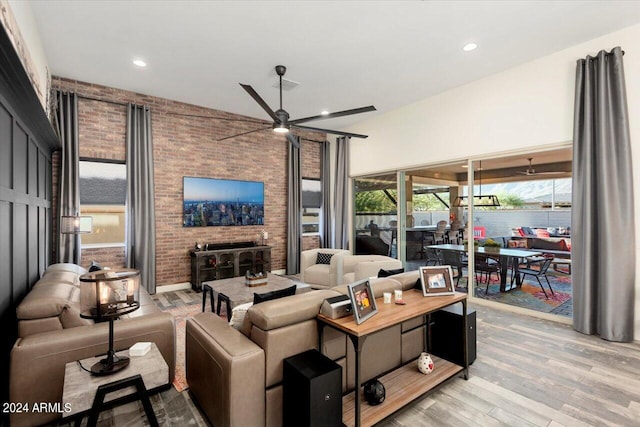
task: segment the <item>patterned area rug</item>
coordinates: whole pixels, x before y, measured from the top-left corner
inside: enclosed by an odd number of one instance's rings
[[[176,328],[176,370],[173,384],[176,390],[181,392],[189,387],[186,381],[185,360],[185,331],[187,318],[192,317],[202,311],[201,303],[191,304],[163,310],[171,313],[174,316]],[[226,313],[224,305],[221,311],[221,317],[226,318]],[[210,310],[209,302],[205,309]]]
[[[555,295],[552,295],[545,280],[541,278],[547,296],[546,297],[535,278],[529,277],[525,279],[521,287],[515,288],[506,292],[500,292],[499,280],[493,276],[488,289],[488,293],[485,291],[486,287],[486,282],[478,284],[475,288],[474,295],[479,298],[495,301],[542,312],[561,314],[559,308],[564,305],[571,305],[572,293],[571,276],[565,274],[553,272],[548,272],[547,276]],[[463,278],[459,284],[463,286]],[[465,289],[459,289],[465,291]]]

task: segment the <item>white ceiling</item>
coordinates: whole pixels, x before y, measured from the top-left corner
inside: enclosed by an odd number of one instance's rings
[[[311,126],[341,129],[363,118],[389,111],[449,89],[582,42],[640,22],[640,2],[632,1],[326,1],[227,1],[49,1],[31,2],[52,74],[269,120],[266,114],[237,83],[251,84],[275,111],[279,92],[271,86],[278,80],[273,67],[279,63],[288,67],[286,78],[302,83],[297,88],[284,92],[284,107],[293,119],[319,114],[322,109],[336,111],[374,104],[379,111],[356,116],[307,123]],[[474,52],[462,52],[462,46],[471,40],[480,46]],[[131,64],[136,57],[145,60],[149,67],[140,69]]]

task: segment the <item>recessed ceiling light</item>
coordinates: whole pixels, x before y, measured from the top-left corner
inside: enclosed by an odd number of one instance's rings
[[[466,164],[460,166],[463,168],[468,168],[468,165]]]
[[[324,115],[328,115],[329,113],[329,111],[325,110],[324,110],[319,114]]]
[[[138,59],[133,61],[133,64],[139,67],[146,67],[147,65],[145,61]]]
[[[469,43],[465,45],[464,44],[463,50],[466,51],[471,51],[475,50],[478,46],[476,43]]]

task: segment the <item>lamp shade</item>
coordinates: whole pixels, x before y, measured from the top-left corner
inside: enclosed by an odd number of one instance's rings
[[[93,216],[62,216],[61,219],[60,232],[64,234],[69,234],[92,233],[92,226]]]
[[[105,319],[114,318],[133,311],[139,308],[140,284],[140,274],[138,270],[132,269],[120,269],[116,270],[100,270],[85,274],[80,277],[80,291],[81,317],[97,319]]]
[[[482,195],[473,195],[473,205],[476,207],[501,207],[498,197],[495,195],[487,194]],[[459,196],[454,200],[453,207],[468,207],[468,196]]]

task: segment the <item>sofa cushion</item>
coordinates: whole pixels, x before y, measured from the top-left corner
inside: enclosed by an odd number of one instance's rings
[[[254,292],[254,298],[253,303],[254,305],[268,301],[293,295],[296,293],[297,285],[293,285],[284,289],[272,291],[260,294]]]
[[[19,320],[34,319],[39,319],[59,316],[72,300],[78,297],[79,288],[71,284],[54,282],[48,283],[42,283],[43,279],[29,292],[18,306],[16,310],[16,315]]]
[[[564,239],[558,241],[554,241],[545,239],[538,238],[534,238],[530,244],[530,248],[546,250],[568,251],[569,249]]]
[[[352,283],[353,283],[356,281],[355,276],[355,272],[351,272],[343,275],[343,283],[347,284]]]
[[[382,277],[388,277],[397,274],[404,273],[404,268],[400,268],[396,269],[392,269],[388,270],[383,269],[379,269],[377,277],[381,278]]]
[[[391,276],[391,278],[399,282],[400,282],[401,286],[403,290],[411,289],[414,285],[416,280],[419,279],[419,270],[413,270]]]
[[[322,264],[329,265],[333,256],[333,254],[329,253],[318,252],[317,255],[316,264]]]
[[[53,283],[62,283],[74,286],[75,287],[79,287],[79,275],[70,271],[57,269],[52,271],[47,271],[37,283],[33,286],[36,287],[43,286],[47,286]]]
[[[64,271],[74,273],[79,276],[87,273],[88,271],[84,268],[78,265],[71,263],[59,263],[48,266],[44,274],[45,275],[52,272],[57,271]]]
[[[252,306],[247,313],[251,323],[265,331],[277,328],[315,318],[319,312],[322,302],[327,298],[340,295],[332,290],[317,290],[299,294],[293,295],[289,297],[273,300]]]

